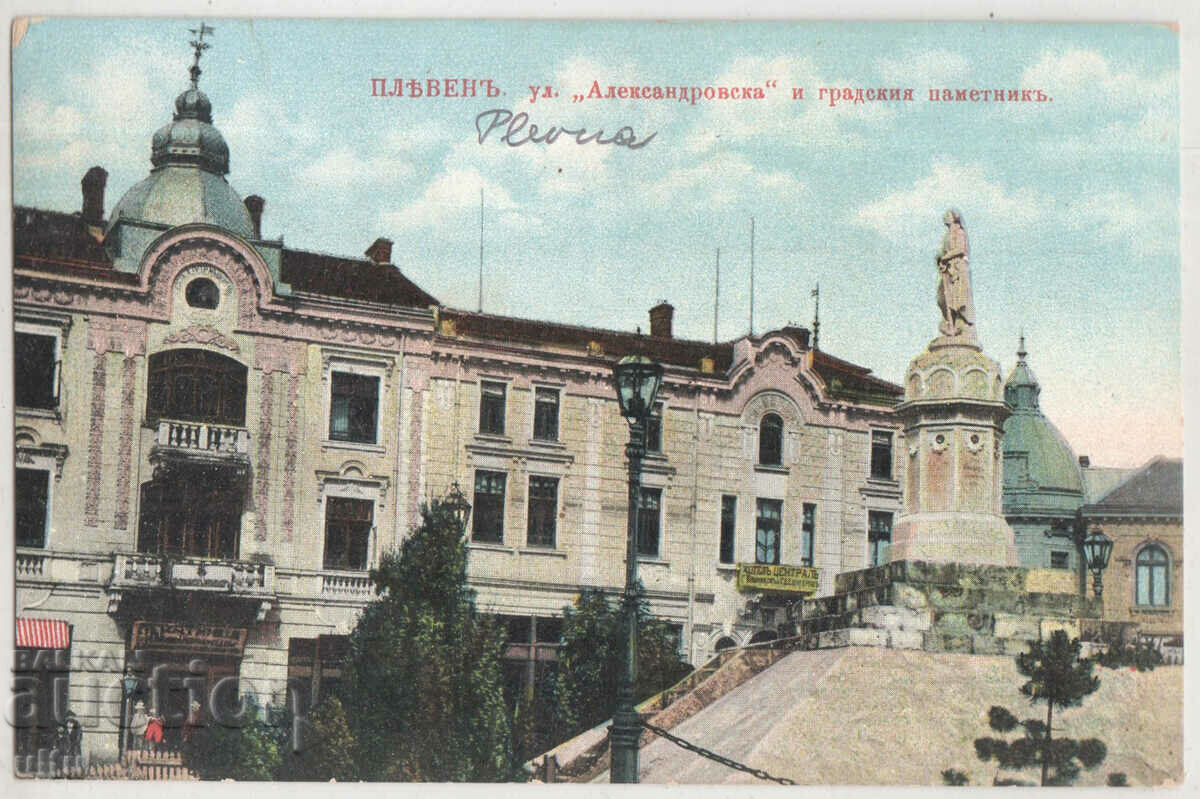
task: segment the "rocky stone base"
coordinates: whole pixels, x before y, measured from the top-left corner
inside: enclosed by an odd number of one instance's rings
[[[802,647],[816,649],[849,646],[865,646],[976,654],[1011,655],[1027,650],[1029,642],[1043,639],[1059,628],[1078,638],[1085,624],[1100,617],[1101,606],[1095,599],[1081,597],[1074,589],[1074,575],[1030,568],[918,561],[909,560],[837,575],[834,596],[802,600],[789,608],[789,631],[799,639]]]

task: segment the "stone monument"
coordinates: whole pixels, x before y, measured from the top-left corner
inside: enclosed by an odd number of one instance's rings
[[[889,564],[837,574],[833,595],[803,599],[789,608],[785,636],[793,648],[874,646],[983,654],[1015,654],[1059,628],[1084,638],[1103,627],[1100,602],[1083,594],[1070,571],[1019,567],[1013,532],[1002,515],[1003,423],[1012,410],[1006,405],[999,364],[983,354],[976,335],[966,231],[960,214],[949,210],[943,219],[948,229],[936,259],[939,276],[936,301],[941,313],[937,337],[908,365],[903,402],[895,409],[904,426],[908,460],[903,509],[894,529]]]
[[[911,362],[906,373],[904,400],[896,410],[904,425],[908,459],[904,505],[893,534],[891,559],[1015,566],[1018,562],[1013,532],[1002,514],[1003,424],[1010,412],[1005,402],[1000,364],[983,354],[975,332],[975,318],[970,279],[968,238],[959,212],[952,210],[945,212],[946,235],[936,259],[939,275],[937,304],[942,314],[938,336]]]

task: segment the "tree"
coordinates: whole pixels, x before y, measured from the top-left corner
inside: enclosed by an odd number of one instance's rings
[[[978,758],[985,762],[994,758],[1000,767],[1017,770],[1041,766],[1041,785],[1070,785],[1082,768],[1095,768],[1106,758],[1106,744],[1095,738],[1081,740],[1053,737],[1053,709],[1077,706],[1099,687],[1099,679],[1092,676],[1093,660],[1079,658],[1081,647],[1079,640],[1072,640],[1061,630],[1053,633],[1047,642],[1031,642],[1029,652],[1017,655],[1017,670],[1028,679],[1019,689],[1034,703],[1047,702],[1045,722],[1035,719],[1019,720],[1005,708],[995,705],[988,710],[989,727],[997,733],[1010,733],[1020,726],[1023,735],[1011,741],[994,737],[976,739],[975,746]]]
[[[477,781],[492,782],[520,778],[512,756],[510,721],[503,697],[501,659],[505,637],[492,618],[478,613],[466,578],[467,550],[452,509],[437,501],[422,510],[422,523],[399,549],[383,555],[380,567],[371,573],[379,597],[366,607],[350,637],[350,652],[341,693],[354,739],[359,776],[373,780]]]
[[[355,760],[355,742],[342,704],[338,698],[330,696],[326,699],[305,718],[294,724],[284,726],[287,749],[279,769],[279,780],[326,781],[334,780],[344,782],[358,779],[358,769]]]
[[[245,705],[240,717],[227,723],[215,722],[196,730],[184,753],[184,764],[202,779],[226,779],[260,781],[273,779],[281,761],[277,727],[265,718],[253,695],[249,693],[244,699]]]
[[[573,607],[564,608],[563,639],[558,651],[558,674],[554,684],[555,734],[556,741],[564,740],[611,717],[615,708],[616,688],[621,672],[621,637],[623,629],[620,603],[609,601],[601,591],[588,589],[583,591]],[[668,625],[650,615],[647,603],[639,597],[637,604],[638,634],[638,658],[634,690],[635,702],[639,702],[671,686],[690,673],[691,667],[678,656],[678,640]]]

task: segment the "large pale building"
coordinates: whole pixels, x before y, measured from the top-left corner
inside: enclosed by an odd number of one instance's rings
[[[26,208],[14,210],[16,601],[19,691],[44,724],[56,698],[83,720],[85,753],[114,758],[134,703],[158,704],[173,745],[191,694],[200,691],[227,705],[248,691],[265,701],[310,703],[332,689],[356,615],[373,595],[367,571],[417,523],[421,504],[459,485],[471,502],[469,574],[482,610],[503,615],[510,631],[510,673],[515,682],[552,659],[563,607],[588,586],[616,594],[623,582],[626,518],[624,443],[629,435],[609,381],[614,361],[635,351],[664,363],[667,373],[652,429],[641,498],[637,556],[653,613],[677,626],[684,657],[698,663],[718,648],[776,635],[783,603],[739,580],[739,563],[801,575],[817,593],[830,593],[836,573],[885,561],[902,485],[905,448],[892,412],[902,388],[812,347],[806,328],[790,327],[717,345],[674,338],[670,305],[652,308],[648,336],[445,309],[391,264],[391,242],[379,237],[359,259],[304,252],[261,238],[262,198],[238,196],[226,180],[230,156],[194,70],[192,85],[175,100],[172,119],[151,138],[151,171],[105,215],[105,172],[93,167],[82,180],[82,210],[72,213]],[[18,729],[18,751],[33,752],[52,731],[33,724]]]

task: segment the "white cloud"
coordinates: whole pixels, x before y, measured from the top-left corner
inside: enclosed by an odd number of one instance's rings
[[[918,94],[925,88],[949,87],[962,86],[970,68],[968,60],[961,53],[945,50],[930,50],[911,54],[902,60],[883,58],[876,60],[877,69],[887,88],[914,88]]]
[[[481,186],[485,194],[487,208],[491,211],[509,212],[500,214],[497,218],[505,225],[518,226],[529,223],[529,218],[519,213],[519,206],[504,187],[483,177],[477,169],[448,169],[428,184],[420,197],[397,210],[385,211],[379,216],[384,229],[409,229],[452,225],[478,214]]]
[[[982,166],[962,163],[952,159],[941,158],[934,161],[930,173],[920,179],[910,188],[898,191],[860,208],[853,218],[853,223],[872,229],[896,243],[928,240],[931,218],[940,220],[941,213],[948,208],[956,208],[962,212],[969,227],[976,216],[986,217],[985,225],[992,229],[1018,229],[1036,224],[1043,215],[1045,201],[1029,188],[1009,189],[990,177]]]
[[[1060,52],[1045,51],[1038,61],[1023,72],[1021,83],[1023,88],[1044,90],[1059,102],[1074,98],[1086,99],[1087,103],[1096,103],[1098,94],[1109,101],[1143,104],[1152,104],[1166,101],[1175,91],[1176,81],[1173,72],[1165,72],[1155,75],[1145,75],[1114,70],[1105,57],[1097,51],[1071,48]]]
[[[762,172],[743,156],[732,153],[720,153],[695,166],[675,169],[658,179],[646,182],[635,193],[649,204],[665,206],[681,202],[686,192],[700,190],[706,206],[726,206],[768,192],[792,198],[804,191],[805,186],[791,174],[784,172]]]
[[[319,188],[363,188],[369,185],[400,182],[411,176],[413,169],[409,163],[394,157],[378,157],[364,160],[346,147],[326,153],[300,171],[297,177],[299,182]]]

